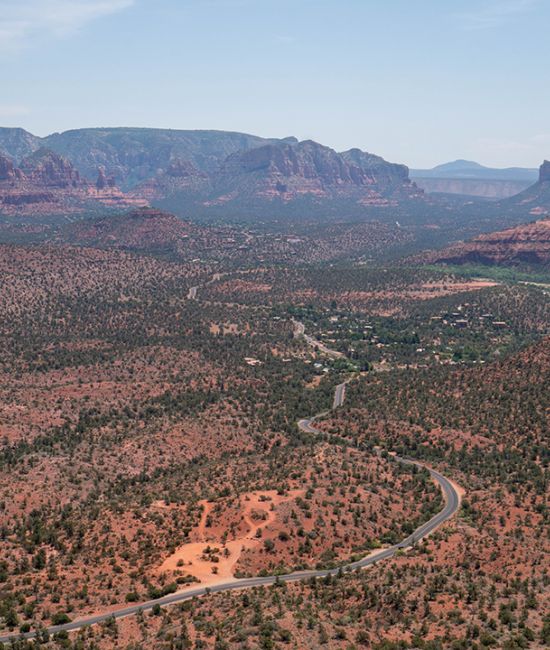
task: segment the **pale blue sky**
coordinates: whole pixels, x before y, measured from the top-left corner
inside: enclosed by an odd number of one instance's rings
[[[460,157],[498,166],[537,166],[550,152],[550,0],[0,0],[0,125],[23,127],[39,135],[84,126],[140,126],[225,129],[271,136],[311,138],[340,150],[355,146],[413,166],[430,166]]]

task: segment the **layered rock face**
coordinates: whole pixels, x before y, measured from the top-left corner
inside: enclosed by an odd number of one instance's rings
[[[0,154],[0,181],[13,180],[15,177],[15,173],[14,166],[11,160],[7,157]]]
[[[345,185],[360,187],[377,184],[384,185],[408,182],[408,172],[405,166],[389,164],[378,157],[376,165],[370,159],[370,155],[358,150],[340,154],[329,148],[312,141],[305,141],[296,144],[268,145],[230,156],[222,168],[222,173],[227,174],[251,173],[258,172],[267,175],[279,176],[286,179],[295,178],[314,180],[320,188],[336,187]]]
[[[550,218],[541,220],[497,232],[481,235],[468,242],[456,244],[440,251],[435,251],[424,256],[423,261],[432,262],[441,262],[454,264],[477,263],[496,265],[517,265],[522,264],[539,265],[545,267],[550,266]]]
[[[536,217],[546,216],[550,216],[550,161],[545,160],[539,169],[539,181],[519,194],[507,200],[500,202],[499,205],[504,211],[525,212]]]
[[[550,161],[545,160],[541,166],[539,170],[539,182],[541,183],[550,181]]]
[[[161,172],[166,172],[174,159],[188,161],[201,172],[211,173],[217,170],[229,154],[259,146],[272,140],[246,134],[220,131],[194,131],[165,129],[125,128],[99,129],[79,129],[51,135],[42,140],[42,145],[64,156],[87,178],[94,178],[98,168],[102,166],[107,176],[115,176],[118,185],[125,191],[131,190],[141,183],[154,178]],[[4,148],[0,133],[0,149]]]
[[[237,201],[245,197],[253,197],[259,199],[280,199],[285,202],[289,202],[301,196],[310,196],[322,199],[347,198],[359,203],[387,204],[389,198],[396,195],[421,194],[409,180],[407,167],[400,165],[393,165],[376,156],[356,150],[341,154],[327,147],[311,141],[305,142],[270,144],[228,157],[218,173],[213,176],[213,193],[222,192],[216,199],[222,202]]]
[[[420,196],[421,192],[408,180],[408,169],[402,165],[393,165],[376,156],[356,150],[342,154],[312,141],[271,143],[228,156],[218,170],[209,174],[200,171],[189,161],[178,158],[172,159],[167,169],[151,179],[140,184],[131,192],[132,196],[140,196],[152,200],[165,198],[177,193],[183,198],[190,195],[199,204],[210,206],[254,200],[265,201],[279,200],[288,203],[300,197],[308,196],[319,199],[350,199],[358,203],[377,205],[389,205],[398,196]]]
[[[74,168],[72,164],[57,154],[46,149],[42,148],[23,160],[20,166],[20,170],[25,180],[31,183],[46,187],[63,189],[84,187],[88,184],[82,180],[78,171]]]
[[[487,167],[473,161],[463,160],[457,160],[452,162],[442,164],[430,169],[421,169],[411,170],[411,178],[423,189],[428,193],[457,194],[466,197],[478,197],[498,200],[508,198],[521,192],[535,183],[537,179],[537,169],[513,167],[503,169]]]
[[[453,194],[460,195],[464,197],[476,197],[499,200],[514,196],[521,192],[531,185],[532,183],[525,181],[458,179],[422,178],[416,178],[415,181],[419,187],[429,193],[448,194]]]
[[[98,176],[96,182],[96,189],[99,191],[105,190],[107,188],[116,188],[116,181],[114,176],[107,176],[103,167],[98,168]]]
[[[407,166],[401,164],[389,163],[379,156],[354,148],[341,154],[343,158],[351,164],[355,165],[368,174],[381,186],[389,186],[403,184],[409,184],[409,170]]]
[[[126,197],[115,187],[113,179],[105,179],[100,170],[98,181],[95,186],[83,178],[70,162],[54,152],[41,148],[25,158],[17,168],[7,156],[0,155],[0,213],[9,216],[31,216],[65,214],[79,212],[92,205],[129,207],[136,204],[142,205],[144,201]]]
[[[129,196],[139,199],[145,199],[148,201],[152,201],[170,196],[177,192],[182,192],[193,193],[203,191],[209,186],[209,175],[201,171],[188,160],[175,157],[169,161],[166,170],[161,170],[152,178],[142,182],[136,187],[128,192]]]
[[[239,133],[208,131],[175,131],[148,129],[86,129],[57,134],[41,139],[20,130],[0,130],[0,148],[9,152],[0,170],[4,183],[17,174],[18,187],[0,187],[0,211],[14,213],[13,205],[56,203],[60,211],[70,203],[72,211],[81,198],[114,204],[126,201],[127,206],[155,202],[179,214],[210,213],[215,208],[265,217],[278,216],[282,208],[294,210],[294,202],[313,217],[316,209],[337,214],[344,208],[360,216],[368,206],[379,207],[397,206],[412,199],[425,200],[422,192],[409,179],[407,166],[388,163],[378,156],[355,149],[341,153],[312,141],[299,142],[294,138],[266,139]],[[52,193],[45,201],[44,192]]]
[[[362,184],[365,176],[360,174],[355,167],[353,171],[335,151],[310,141],[306,141],[295,145],[288,144],[263,146],[241,154],[236,154],[228,158],[222,170],[225,173],[241,173],[264,172],[288,178],[295,176],[307,179],[314,179],[326,185],[334,185],[343,183]]]

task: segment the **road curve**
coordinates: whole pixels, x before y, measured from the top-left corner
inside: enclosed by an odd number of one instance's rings
[[[324,354],[333,359],[340,359],[345,358],[344,353],[329,348],[320,341],[305,333],[305,327],[303,323],[294,319],[292,320],[294,327],[294,333],[295,337],[301,337],[305,340],[307,344],[317,349]]]
[[[398,552],[413,546],[452,517],[460,507],[460,497],[455,487],[445,476],[417,461],[395,455],[389,457],[402,464],[413,465],[427,470],[440,487],[445,500],[445,507],[427,522],[418,527],[411,535],[391,547],[383,549],[364,558],[335,569],[301,571],[282,575],[236,579],[208,587],[199,587],[123,608],[76,620],[69,623],[45,628],[50,635],[62,631],[74,631],[112,619],[118,619],[150,610],[156,605],[163,606],[171,605],[208,594],[297,581],[310,578],[322,578],[342,571],[346,572],[367,567],[381,561],[395,556]],[[327,413],[327,411],[312,417],[300,420],[297,425],[302,431],[316,435],[322,432],[312,425],[315,420]],[[350,379],[336,386],[333,407],[342,406],[345,396],[345,388]],[[20,639],[33,639],[36,635],[36,631],[23,634],[0,636],[0,643],[6,643]]]

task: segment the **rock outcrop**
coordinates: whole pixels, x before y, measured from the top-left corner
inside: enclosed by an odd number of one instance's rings
[[[421,257],[423,262],[456,264],[475,263],[510,266],[526,264],[534,266],[550,267],[550,217],[527,224],[518,226],[501,231],[481,235],[468,242],[455,244],[440,251],[430,252]]]
[[[380,187],[408,182],[408,169],[404,166],[390,164],[377,156],[375,164],[370,155],[357,150],[340,154],[330,148],[311,141],[306,141],[295,144],[271,144],[229,157],[222,168],[222,174],[228,175],[254,173],[281,179],[300,179],[314,182],[319,189],[325,189],[333,187],[362,187],[376,185]]]
[[[11,160],[6,156],[0,154],[0,181],[13,180],[15,177],[15,173],[14,166]]]
[[[372,180],[381,186],[391,186],[405,184],[409,184],[409,168],[405,165],[386,162],[382,157],[354,148],[341,154],[344,159],[349,163],[359,168],[373,179]]]
[[[0,188],[0,196],[23,190],[28,199],[46,191],[53,192],[59,211],[70,203],[72,212],[83,197],[115,205],[126,201],[128,206],[153,202],[184,217],[223,211],[230,220],[244,211],[248,218],[278,218],[282,212],[305,212],[312,217],[329,214],[363,217],[369,208],[399,207],[410,201],[426,201],[423,193],[409,179],[407,167],[387,162],[378,156],[355,149],[342,153],[312,141],[298,142],[295,138],[267,139],[240,133],[212,131],[182,131],[122,128],[118,129],[82,129],[52,135],[42,139],[14,130],[0,131],[0,151],[3,147],[13,168],[3,162],[4,183],[14,172],[23,188]],[[0,205],[0,213],[14,201],[7,198]],[[18,205],[26,201],[19,197]]]
[[[205,192],[210,182],[208,174],[199,170],[191,161],[175,157],[170,161],[166,170],[160,170],[156,176],[139,184],[139,185],[127,193],[131,197],[144,199],[150,202],[159,199],[163,199],[172,195],[178,192],[190,193]]]
[[[41,148],[23,159],[18,168],[7,156],[0,156],[0,214],[25,217],[76,213],[101,207],[118,207],[127,208],[131,206],[144,204],[143,200],[125,196],[110,179],[101,176],[101,172],[95,185],[84,179],[71,163],[55,152]]]
[[[309,197],[320,200],[331,200],[342,199],[351,201],[357,204],[390,205],[398,195],[405,196],[421,194],[408,178],[408,171],[405,166],[388,163],[381,158],[356,150],[341,154],[328,147],[309,140],[301,142],[287,142],[269,144],[229,156],[218,173],[212,176],[212,194],[206,205],[234,203],[248,199],[273,201],[277,199],[287,204],[301,197]]]
[[[82,180],[79,173],[72,164],[59,155],[45,148],[41,148],[23,160],[20,165],[20,169],[26,181],[44,187],[63,189],[86,187],[87,183]]]
[[[198,175],[202,175],[196,167],[188,160],[186,160],[176,157],[170,161],[169,165],[166,171],[166,175],[175,178],[189,178]]]
[[[537,217],[550,216],[550,161],[545,160],[539,169],[539,180],[524,191],[508,199],[499,202],[499,208],[504,212],[519,214],[525,213]]]
[[[540,167],[539,172],[539,181],[540,183],[549,182],[550,180],[550,161],[547,160],[546,159]]]
[[[103,167],[98,167],[98,174],[96,182],[96,190],[102,191],[108,188],[116,188],[116,180],[114,176],[107,176]]]

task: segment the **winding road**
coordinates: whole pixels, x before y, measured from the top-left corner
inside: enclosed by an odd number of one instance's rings
[[[303,323],[294,319],[292,320],[294,327],[294,333],[295,337],[301,337],[311,346],[317,349],[321,352],[332,358],[343,358],[346,356],[341,352],[328,348],[324,343],[305,333],[305,327]]]
[[[212,593],[244,589],[290,582],[313,578],[322,578],[343,571],[347,572],[367,567],[381,561],[395,556],[398,552],[413,546],[455,515],[460,506],[460,496],[452,482],[443,475],[419,462],[394,455],[390,457],[396,462],[408,465],[414,465],[428,471],[441,490],[446,504],[442,510],[400,542],[392,546],[370,554],[364,558],[336,569],[316,570],[309,570],[274,576],[234,579],[207,587],[199,587],[179,592],[126,607],[83,618],[64,624],[45,628],[50,635],[62,631],[74,631],[113,619],[118,619],[150,610],[155,606],[167,606]],[[323,433],[313,425],[314,421],[328,412],[326,412],[298,421],[298,426],[302,431],[315,435]],[[349,379],[335,387],[333,408],[341,407],[345,398],[345,389]],[[37,635],[36,631],[23,634],[0,636],[0,643],[6,643],[20,639],[32,639]],[[194,294],[190,299],[196,299],[196,291]],[[304,336],[303,324],[300,333]]]

